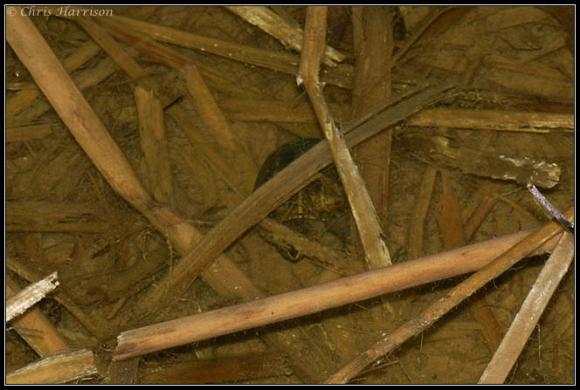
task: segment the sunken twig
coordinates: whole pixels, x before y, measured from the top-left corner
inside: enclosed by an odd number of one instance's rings
[[[319,77],[320,64],[325,43],[327,7],[308,7],[305,34],[305,41],[298,79],[299,84],[303,81],[328,143],[336,166],[347,195],[369,267],[376,268],[387,266],[392,264],[388,249],[383,240],[383,233],[372,201],[357,167],[354,162],[345,142],[344,137],[337,128],[324,98]]]

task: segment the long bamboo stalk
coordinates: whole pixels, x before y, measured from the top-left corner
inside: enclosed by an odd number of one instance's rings
[[[446,252],[336,280],[316,286],[245,303],[124,332],[118,336],[118,344],[113,356],[113,360],[121,360],[168,348],[281,321],[306,315],[400,290],[474,271],[484,266],[497,256],[533,233],[521,232]],[[551,242],[543,246],[544,250],[556,244]]]

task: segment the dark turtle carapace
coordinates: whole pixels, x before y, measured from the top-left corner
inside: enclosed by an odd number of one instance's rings
[[[346,207],[346,199],[336,169],[332,166],[320,172],[315,180],[273,212],[271,216],[285,223],[291,221],[304,220],[327,221],[332,219]],[[319,139],[311,138],[306,138],[284,144],[268,156],[261,168],[254,187],[257,188],[319,142]]]

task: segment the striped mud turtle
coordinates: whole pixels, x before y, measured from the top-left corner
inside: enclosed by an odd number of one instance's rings
[[[345,208],[347,204],[345,195],[336,170],[334,166],[330,166],[319,173],[316,179],[272,213],[271,216],[283,223],[300,220],[329,221]],[[255,185],[256,189],[320,141],[314,138],[306,138],[284,144],[267,157],[260,170]]]
[[[316,224],[329,223],[336,220],[343,215],[347,209],[347,201],[337,172],[333,165],[319,172],[316,179],[269,215],[275,219],[302,234],[311,235]],[[268,156],[261,168],[254,187],[257,188],[283,169],[300,156],[318,143],[320,139],[306,138],[284,144]],[[280,248],[280,252],[287,260],[298,261],[302,256],[295,248],[285,249]]]

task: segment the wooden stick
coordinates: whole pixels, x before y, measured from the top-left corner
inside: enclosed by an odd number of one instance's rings
[[[466,245],[467,241],[465,235],[461,214],[461,207],[457,198],[450,187],[448,176],[443,174],[443,190],[439,200],[439,211],[436,217],[443,243],[444,249],[448,250]],[[474,320],[480,325],[480,329],[489,350],[493,353],[497,348],[501,341],[502,333],[498,322],[486,301],[486,296],[476,296],[469,305],[469,311]]]
[[[352,112],[353,118],[358,118],[372,111],[374,107],[383,105],[390,99],[392,87],[392,53],[394,44],[393,35],[393,12],[387,7],[352,7],[353,35],[355,58],[355,70],[353,79],[352,98]],[[359,145],[353,149],[353,155],[358,165],[372,201],[377,211],[379,219],[383,227],[387,229],[388,201],[392,136],[392,129],[389,128]]]
[[[222,383],[231,384],[258,378],[273,377],[291,374],[286,359],[279,354],[265,353],[247,353],[241,355],[221,357],[210,359],[198,359],[170,364],[156,363],[146,365],[141,370],[141,384],[211,384]]]
[[[22,314],[41,300],[50,292],[54,290],[59,285],[57,273],[56,271],[40,281],[28,286],[10,298],[6,303],[6,321],[9,321]]]
[[[503,111],[495,110],[475,110],[438,108],[438,109],[425,110],[409,119],[408,125],[412,126],[427,127],[438,127],[503,131],[526,132],[546,133],[553,129],[574,129],[574,118],[573,114],[566,114],[542,112]]]
[[[145,88],[139,85],[135,88],[134,92],[139,120],[139,126],[141,146],[147,169],[148,182],[152,193],[155,200],[169,206],[174,206],[174,196],[172,176],[166,134],[163,108],[160,99],[155,93],[153,89]]]
[[[187,253],[194,243],[201,239],[202,235],[182,217],[167,207],[162,207],[154,201],[143,187],[121,151],[99,119],[68,76],[36,28],[19,8],[17,14],[9,19],[7,25],[7,35],[9,43],[78,142],[115,191],[139,211],[160,231],[170,239],[176,250],[183,254]],[[296,373],[306,380],[312,380],[321,376],[331,368],[330,361],[310,347],[310,343],[301,327],[268,334],[263,336],[268,344],[287,352]],[[203,276],[205,281],[219,293],[230,298],[250,300],[265,296],[226,256],[219,256]],[[157,316],[160,310],[169,307],[168,303],[160,307],[141,300],[136,307],[137,319],[144,321],[148,315]],[[128,311],[118,318],[119,323],[125,323],[136,320],[134,312]],[[165,303],[172,301],[184,290],[164,291],[170,298]],[[115,331],[115,327],[107,326],[93,331],[99,333]],[[89,322],[88,327],[93,328]]]
[[[330,148],[335,164],[344,187],[359,234],[365,254],[365,257],[370,269],[374,269],[391,265],[392,263],[388,249],[382,238],[384,236],[372,201],[357,167],[352,158],[343,135],[338,131],[324,98],[318,76],[322,52],[325,43],[327,7],[308,7],[307,12],[304,49],[301,61],[299,75],[297,79],[299,84],[303,80],[305,88],[310,98]]]
[[[345,383],[357,375],[367,366],[377,359],[393,350],[412,337],[422,332],[484,285],[504,272],[523,258],[555,237],[563,228],[555,222],[550,222],[528,236],[503,253],[496,258],[477,272],[459,284],[449,292],[426,309],[417,317],[404,324],[375,344],[326,380],[325,383]],[[569,219],[574,213],[573,208],[566,211],[566,215]]]
[[[574,258],[574,237],[570,234],[565,232],[537,278],[534,284],[489,364],[479,380],[478,384],[500,384],[504,382],[518,358],[560,282],[567,272]]]
[[[291,25],[283,18],[268,8],[263,6],[226,6],[227,9],[249,23],[256,26],[262,30],[280,41],[283,45],[299,52],[303,50],[304,33],[301,28]],[[336,66],[336,62],[343,62],[346,56],[330,46],[326,46],[324,50],[324,63],[329,66]]]
[[[299,58],[292,54],[255,48],[217,39],[204,37],[199,35],[155,24],[119,16],[100,18],[99,23],[111,28],[129,28],[155,40],[214,54],[228,59],[242,62],[296,76],[298,68]],[[326,82],[344,88],[350,88],[352,73],[352,67],[348,65],[340,65],[323,72],[322,79]]]
[[[10,221],[6,226],[7,230],[13,232],[17,231],[70,232],[102,233],[107,231],[111,228],[110,223],[104,222],[98,217],[99,213],[98,208],[93,205],[85,203],[76,203],[70,202],[62,203],[42,201],[9,201],[7,204],[7,220]]]
[[[479,130],[502,131],[529,133],[546,133],[558,131],[568,131],[574,129],[574,118],[573,114],[542,112],[508,111],[488,110],[474,110],[451,108],[433,108],[424,110],[408,119],[407,125],[421,127],[437,127],[456,128],[466,130]],[[285,101],[233,99],[229,98],[219,102],[229,118],[242,121],[257,121],[298,123],[313,122],[317,120],[315,114],[306,103]],[[331,112],[338,118],[346,118],[348,109],[345,105],[337,104],[330,104]]]
[[[19,142],[45,138],[52,134],[52,124],[39,124],[41,125],[24,126],[20,127],[8,128],[6,130],[6,143],[15,142]]]
[[[118,344],[113,356],[113,360],[120,360],[168,348],[281,321],[318,312],[369,298],[474,271],[486,265],[494,258],[526,237],[536,233],[520,232],[450,251],[340,279],[320,285],[196,315],[128,331],[120,334],[117,339]],[[555,242],[544,245],[544,250]]]
[[[88,315],[72,301],[74,300],[68,296],[64,290],[58,289],[53,294],[53,298],[64,307],[92,334],[99,338],[105,338],[108,324],[100,317],[92,317]],[[7,269],[13,272],[20,277],[30,282],[34,282],[40,280],[41,276],[37,274],[35,270],[31,269],[25,262],[17,261],[9,256],[7,260]]]
[[[24,88],[6,101],[6,108],[7,122],[13,122],[15,116],[33,103],[41,94],[40,90],[32,83],[29,88]],[[63,60],[63,65],[68,72],[73,72],[100,52],[100,47],[90,40],[82,45],[69,56]]]
[[[85,350],[76,351],[48,357],[36,362],[10,373],[6,377],[6,384],[60,384],[70,382],[97,374],[97,369],[95,365],[93,353],[89,350]]]
[[[117,68],[111,59],[106,58],[93,67],[92,68],[84,69],[74,74],[72,78],[75,84],[80,90],[84,90],[90,87],[98,84],[112,75],[117,69]],[[51,105],[43,100],[40,100],[32,105],[9,121],[9,126],[22,126],[29,125],[51,109]]]
[[[23,339],[40,357],[44,357],[70,351],[70,349],[66,342],[60,335],[52,323],[38,308],[34,307],[27,312],[16,318],[11,321],[10,325]],[[6,283],[6,297],[9,299],[17,293],[16,283],[7,276]]]
[[[227,120],[223,114],[197,68],[193,65],[189,65],[184,68],[182,72],[186,82],[186,87],[192,98],[195,107],[204,125],[211,130],[216,142],[227,151],[234,152],[238,149],[236,138]]]
[[[477,207],[472,213],[467,220],[464,225],[464,229],[465,237],[466,242],[470,242],[473,238],[480,226],[496,204],[498,200],[497,196],[484,195],[482,199]]]
[[[259,188],[242,202],[225,218],[219,223],[174,267],[172,272],[153,288],[145,301],[149,302],[154,311],[166,306],[178,291],[184,291],[199,273],[249,228],[258,223],[277,207],[314,179],[316,173],[331,163],[332,159],[326,142],[322,142],[315,146]],[[434,87],[421,94],[413,94],[408,100],[404,99],[383,111],[347,128],[347,132],[353,130],[346,138],[349,145],[355,145],[380,131],[417,111],[422,107],[441,97],[443,92],[449,89],[449,85]],[[212,273],[207,271],[204,275]]]
[[[310,240],[305,236],[271,219],[265,218],[259,225],[264,231],[263,233],[268,241],[271,241],[283,247],[293,247],[306,257],[310,258],[314,262],[320,264],[322,268],[328,269],[342,276],[352,275],[363,271],[361,263],[353,261],[342,252],[320,244],[317,242]]]
[[[423,175],[423,176],[415,202],[415,206],[411,223],[410,222],[408,245],[408,255],[411,259],[420,257],[423,253],[424,230],[426,217],[428,213],[434,188],[436,177],[438,170],[428,165]]]

